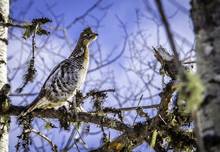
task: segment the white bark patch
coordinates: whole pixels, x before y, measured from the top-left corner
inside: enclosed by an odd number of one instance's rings
[[[205,44],[204,48],[204,52],[206,56],[208,56],[212,53],[213,49],[213,48],[214,47],[209,44]]]
[[[216,75],[212,78],[217,82],[220,82],[220,75]]]

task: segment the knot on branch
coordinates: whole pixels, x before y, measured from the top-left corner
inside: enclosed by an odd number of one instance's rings
[[[10,89],[11,88],[9,84],[4,84],[0,91],[0,109],[4,112],[8,110],[10,106],[8,95],[9,95]]]
[[[154,52],[154,55],[156,59],[160,62],[161,66],[161,70],[162,70],[161,72],[165,74],[173,80],[176,80],[178,73],[178,66],[176,65],[176,61],[175,56],[168,53],[164,48],[160,46],[161,47],[155,48],[153,48]]]

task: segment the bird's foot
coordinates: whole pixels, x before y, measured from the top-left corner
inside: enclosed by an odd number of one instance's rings
[[[66,130],[69,130],[70,125],[70,121],[69,121],[71,117],[69,112],[65,106],[63,106],[59,108],[59,110],[61,113],[62,114],[59,120],[60,124],[60,126]]]

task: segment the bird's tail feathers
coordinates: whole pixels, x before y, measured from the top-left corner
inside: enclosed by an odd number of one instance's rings
[[[21,118],[25,116],[29,113],[33,111],[36,107],[36,105],[40,102],[38,102],[40,98],[38,97],[40,96],[36,97],[34,101],[24,109],[18,117],[19,118]]]

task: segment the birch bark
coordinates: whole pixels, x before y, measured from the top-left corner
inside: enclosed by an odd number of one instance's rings
[[[7,82],[7,44],[8,28],[0,26],[0,90]],[[0,138],[0,151],[3,152],[8,152],[8,145],[9,137],[8,133],[9,127],[9,122],[8,124],[9,117],[7,116],[0,116],[0,135],[2,135]],[[8,20],[9,12],[9,0],[0,0],[0,17],[2,23],[2,21],[6,21]],[[3,101],[0,101],[0,105],[2,102]]]
[[[196,36],[196,45],[197,63],[198,73],[200,76],[206,89],[205,96],[203,103],[200,109],[196,113],[196,119],[197,127],[198,139],[200,146],[200,151],[211,152],[215,152],[220,151],[220,0],[192,0],[192,17],[194,25],[194,28]]]

